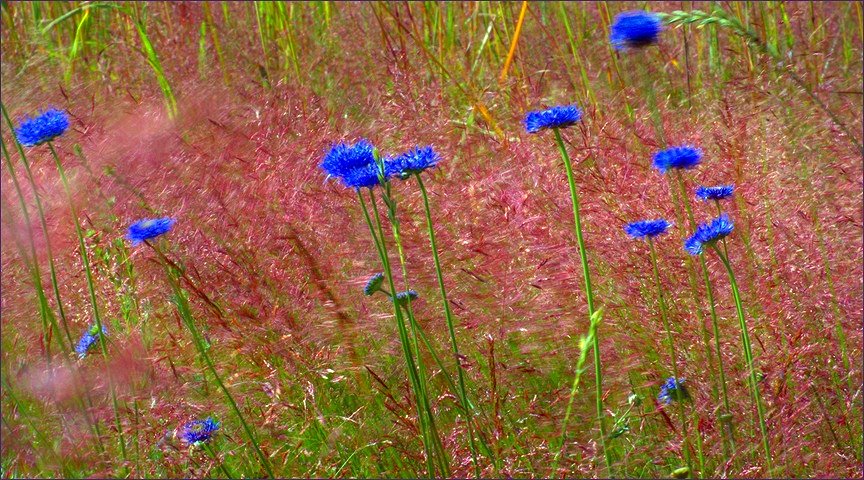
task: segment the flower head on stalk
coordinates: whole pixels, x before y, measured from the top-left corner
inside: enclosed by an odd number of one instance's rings
[[[75,352],[79,355],[79,359],[83,359],[91,348],[99,341],[99,329],[97,325],[94,325],[83,334],[75,348]],[[102,335],[108,334],[103,324],[102,329]]]
[[[127,233],[126,238],[131,241],[133,245],[137,245],[145,241],[162,235],[170,231],[176,222],[173,218],[166,217],[157,219],[146,219],[140,220],[130,225]]]
[[[680,380],[670,376],[661,387],[658,397],[659,401],[665,404],[670,404],[674,401],[681,401],[689,398],[689,395],[684,384],[687,379],[681,378]]]
[[[648,46],[657,43],[659,35],[662,29],[661,21],[658,15],[649,12],[641,11],[630,11],[616,15],[610,29],[610,41],[613,45],[615,49],[620,50],[630,48],[639,48]]]
[[[697,166],[701,161],[703,153],[701,149],[687,145],[672,147],[656,152],[653,156],[653,166],[659,170],[661,174],[665,174],[669,169],[691,169]]]
[[[646,220],[629,223],[624,228],[625,232],[634,239],[643,238],[653,239],[653,238],[663,234],[673,225],[664,219],[658,219],[656,220]]]
[[[21,145],[31,147],[45,143],[50,141],[66,132],[70,124],[67,114],[61,110],[51,108],[33,117],[25,118],[16,130],[16,136]]]
[[[385,163],[385,169],[388,177],[395,176],[403,180],[408,178],[413,174],[418,174],[427,169],[435,167],[440,160],[440,157],[430,145],[425,147],[416,147],[400,155],[388,159]]]
[[[704,201],[717,201],[731,197],[734,191],[734,185],[722,185],[718,186],[708,187],[701,186],[696,189],[696,197]]]
[[[191,446],[209,441],[215,431],[220,428],[220,422],[213,420],[210,416],[204,420],[194,420],[183,425],[179,433],[180,439]]]
[[[381,290],[382,284],[383,286],[384,277],[383,273],[376,273],[368,279],[367,283],[364,287],[363,291],[365,296],[370,296],[377,292]]]
[[[524,122],[527,133],[536,133],[546,129],[550,129],[565,128],[573,125],[580,121],[582,116],[582,111],[576,105],[567,105],[563,106],[556,106],[548,109],[528,112],[525,117]]]
[[[414,289],[405,291],[396,294],[396,302],[400,305],[405,306],[409,302],[416,300],[419,296],[417,292]]]
[[[330,177],[342,178],[353,170],[364,167],[375,163],[374,152],[374,147],[368,140],[362,139],[354,144],[350,144],[342,142],[335,145],[326,153],[324,158],[319,166]]]
[[[685,250],[692,255],[700,255],[703,251],[705,246],[711,246],[719,240],[731,234],[734,229],[734,225],[730,218],[725,214],[721,214],[720,216],[708,222],[699,225],[693,235],[684,242]]]
[[[338,177],[344,185],[349,188],[359,189],[364,187],[373,188],[380,184],[379,177],[380,169],[376,161],[376,152],[374,146],[364,138],[354,144],[339,143],[333,146],[328,152],[319,166],[324,170],[328,177]],[[389,176],[385,168],[384,176],[386,180]]]

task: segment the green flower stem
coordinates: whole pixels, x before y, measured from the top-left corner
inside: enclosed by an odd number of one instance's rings
[[[32,264],[27,263],[26,254],[22,250],[22,257],[31,270],[38,300],[43,329],[46,341],[48,337],[48,327],[46,322],[50,322],[54,331],[59,331],[55,317],[48,303],[47,298],[42,287],[38,259],[36,254],[35,243],[32,233],[28,227],[27,231],[30,249],[33,260]],[[97,449],[101,454],[105,451],[99,426],[90,412],[93,405],[89,391],[82,389],[83,381],[80,370],[72,368],[78,381],[74,384],[79,395],[76,398],[83,413],[93,431]],[[17,180],[5,142],[0,137],[0,142],[5,164],[13,181],[26,223],[30,225],[30,216],[19,184]],[[67,328],[66,331],[69,342],[68,347],[62,343],[62,337],[58,337],[58,341],[66,354],[71,353],[72,341]],[[46,355],[50,360],[50,344],[47,344]]]
[[[764,409],[759,391],[757,373],[755,367],[749,335],[739,290],[729,259],[720,250],[715,244],[711,246],[721,260],[727,272],[729,279],[741,330],[741,338],[744,350],[745,358],[747,363],[749,384],[757,414],[762,440],[763,447],[765,451],[766,471],[766,475],[770,475],[772,467],[772,460],[768,437],[767,428]]]
[[[593,292],[588,263],[587,254],[582,233],[578,193],[574,177],[571,160],[567,152],[559,130],[553,129],[557,145],[559,149],[564,162],[572,201],[576,235],[583,274],[589,317],[589,322],[595,311]],[[600,431],[601,443],[608,475],[612,477],[611,456],[606,444],[606,431],[604,419],[603,402],[602,375],[600,353],[599,336],[595,334],[593,340],[593,348],[595,371],[595,393],[596,413]],[[566,423],[561,430],[566,431]]]
[[[52,143],[48,142],[47,144],[54,160],[69,204],[74,222],[79,249],[79,253],[84,267],[90,302],[92,310],[94,323],[96,324],[100,347],[104,360],[108,360],[107,344],[103,332],[103,325],[99,309],[92,272],[80,223],[78,217],[78,212],[73,200],[67,177],[59,157]],[[111,396],[115,425],[118,432],[118,438],[121,454],[124,462],[128,460],[127,455],[125,437],[120,418],[120,408],[117,398],[115,386],[109,375],[107,377]]]
[[[430,478],[435,478],[434,451],[429,436],[424,405],[421,399],[422,392],[419,383],[417,370],[406,325],[402,311],[395,300],[395,292],[391,297],[393,305],[400,341],[405,359],[410,383],[414,394],[415,406],[421,434],[421,439],[424,446],[428,474]],[[381,228],[382,237],[379,238],[371,218],[364,198],[359,188],[357,194],[366,222],[374,241],[391,293],[396,291],[385,243],[383,241],[383,230]],[[370,196],[372,203],[375,207],[376,223],[380,226],[380,221],[375,204],[374,194],[370,189]]]
[[[603,309],[601,307],[591,316],[587,335],[580,338],[580,353],[577,361],[574,379],[572,384],[561,432],[560,439],[560,445],[557,449],[552,465],[550,477],[556,476],[558,462],[561,455],[565,451],[566,427],[571,414],[573,404],[584,369],[584,365],[586,361],[589,348],[593,343],[597,328],[602,318]]]
[[[426,374],[420,351],[417,332],[421,329],[414,316],[410,301],[404,306],[411,327],[414,343],[415,354],[417,359],[418,373],[424,406],[428,416],[428,422],[433,443],[437,453],[436,458],[443,476],[450,476],[449,462],[438,432],[427,389]],[[384,194],[382,199],[388,208],[387,217],[391,226],[391,230],[397,250],[406,291],[410,289],[408,277],[406,259],[402,244],[399,223],[396,213],[396,203],[390,193],[390,183],[383,183]],[[380,237],[383,241],[384,235],[381,225],[376,203],[373,200],[373,207],[378,224]],[[383,175],[383,164],[376,154],[376,161],[378,161]],[[447,375],[446,369],[443,374]]]
[[[234,477],[230,473],[225,466],[223,461],[221,461],[212,447],[209,443],[205,442],[203,444],[204,448],[218,464],[220,469],[227,479],[232,480]]]
[[[14,143],[21,157],[29,183],[33,192],[42,231],[45,238],[46,251],[49,263],[52,287],[57,304],[57,309],[71,346],[72,342],[69,332],[60,294],[56,271],[49,233],[41,200],[28,160],[20,143],[16,139]],[[4,105],[0,102],[0,110],[8,127],[13,132],[15,131],[14,127]]]
[[[453,318],[447,295],[442,273],[427,191],[420,175],[415,175],[423,200],[427,226],[436,274],[447,326],[458,374],[459,390],[459,398],[464,412],[469,439],[469,444],[476,477],[480,478],[482,474],[477,458],[477,452],[472,425],[473,421],[472,407],[468,399],[465,384],[464,374],[460,359],[460,355],[456,338]]]
[[[269,478],[276,478],[268,459],[261,449],[254,432],[243,416],[236,402],[224,383],[207,351],[209,347],[208,342],[202,337],[195,324],[185,291],[180,286],[178,281],[180,274],[177,268],[167,263],[163,264],[174,294],[174,303],[185,325],[190,332],[199,355],[214,378],[218,387],[223,393],[229,405],[241,424],[247,437],[252,444],[259,461],[266,472]],[[148,246],[157,251],[159,251],[151,242],[145,241]]]
[[[724,411],[719,418],[721,422],[726,428],[722,429],[728,439],[731,452],[725,455],[728,463],[729,456],[735,453],[735,434],[728,394],[720,340],[719,323],[715,303],[712,284],[708,275],[708,269],[704,253],[699,255],[702,277],[706,292],[712,324],[716,354],[718,363]],[[696,224],[687,194],[683,176],[680,171],[676,169],[676,179],[682,201],[685,208],[691,229],[695,231]],[[710,354],[710,348],[703,323],[703,331],[704,339]],[[711,360],[712,355],[708,355],[709,363],[714,364]]]
[[[33,280],[40,312],[40,317],[42,325],[43,337],[46,349],[45,353],[50,362],[50,328],[57,332],[61,331],[48,304],[46,295],[42,286],[41,276],[34,238],[31,229],[27,227],[26,231],[29,242],[30,252],[33,262],[29,266]],[[5,165],[13,183],[26,224],[30,226],[31,220],[25,199],[16,175],[5,142],[2,141],[1,145]],[[58,334],[58,342],[62,350],[66,353],[70,352],[73,342],[67,326],[64,321],[64,329],[68,343],[63,344],[63,337]]]
[[[658,300],[660,307],[662,321],[666,332],[673,375],[677,382],[681,382],[678,366],[677,354],[675,344],[669,319],[669,315],[660,278],[657,257],[652,238],[648,238],[647,243],[648,243],[653,272],[653,276],[656,287]],[[689,436],[689,432],[687,418],[683,402],[677,402],[679,409],[679,415],[682,426],[683,446],[685,460],[688,468],[692,473],[693,469],[690,455]]]

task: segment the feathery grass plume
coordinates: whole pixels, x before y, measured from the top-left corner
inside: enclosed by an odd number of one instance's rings
[[[661,19],[657,14],[644,11],[629,11],[616,15],[610,29],[610,41],[617,50],[646,47],[657,43],[662,27]]]
[[[717,6],[710,13],[699,10],[666,12],[658,13],[659,18],[666,24],[675,26],[688,25],[694,25],[700,29],[708,25],[718,25],[731,31],[745,40],[748,45],[753,47],[758,51],[771,57],[773,67],[784,76],[791,78],[796,85],[803,90],[810,100],[826,114],[837,127],[841,129],[860,154],[864,154],[864,147],[852,131],[829,107],[825,102],[815,95],[808,82],[796,73],[785,56],[780,53],[774,44],[763,41],[752,27],[743,23],[740,19]]]
[[[77,344],[74,350],[79,355],[79,359],[83,359],[87,354],[91,347],[93,347],[99,340],[99,326],[94,325],[84,333]],[[104,325],[101,327],[102,335],[107,335],[107,332]]]
[[[729,198],[734,194],[734,185],[721,185],[719,186],[708,187],[700,186],[695,190],[695,196],[703,201],[717,201]]]
[[[665,233],[673,224],[663,219],[658,219],[656,220],[646,220],[629,223],[624,228],[625,232],[634,239],[643,238],[652,239]]]
[[[576,124],[582,119],[582,110],[574,105],[566,105],[564,106],[557,106],[542,110],[528,112],[524,119],[524,125],[528,133],[537,133],[546,129],[555,129],[566,128]]]
[[[703,154],[702,149],[687,145],[672,147],[656,152],[653,156],[653,166],[663,174],[672,169],[691,169],[700,164]]]
[[[143,219],[135,222],[128,227],[126,238],[132,242],[133,246],[136,246],[147,240],[153,239],[170,231],[177,221],[169,217],[155,219]]]
[[[574,218],[574,226],[583,274],[589,319],[595,314],[594,298],[587,255],[582,230],[579,197],[571,160],[561,136],[560,129],[574,125],[581,120],[582,112],[577,106],[571,105],[554,107],[545,110],[528,112],[524,120],[524,125],[528,133],[535,133],[548,129],[552,130],[564,164],[570,192]],[[613,476],[611,455],[606,445],[606,431],[604,419],[601,363],[600,358],[599,335],[594,335],[593,340],[593,348],[595,371],[595,399],[597,420],[599,425],[601,443],[608,475]],[[566,435],[566,423],[562,430]],[[571,395],[575,394],[575,390],[571,390]],[[578,379],[574,376],[574,384]]]
[[[430,145],[425,147],[416,147],[400,155],[385,160],[385,168],[388,176],[396,177],[405,180],[428,169],[435,167],[440,160],[440,157]]]
[[[68,115],[62,110],[51,108],[33,117],[28,117],[21,121],[16,131],[16,135],[21,145],[28,147],[32,147],[49,142],[65,133],[70,125]]]
[[[363,295],[370,296],[379,291],[380,291],[384,281],[384,273],[376,273],[368,279],[366,284],[363,289]]]
[[[686,380],[685,378],[678,379],[675,377],[669,377],[661,387],[657,399],[664,404],[670,404],[674,401],[682,401],[690,398],[689,394],[684,384]]]
[[[701,255],[706,247],[711,248],[719,257],[725,268],[729,279],[741,331],[741,336],[748,373],[748,381],[757,418],[765,455],[767,474],[771,471],[772,459],[764,408],[759,390],[759,380],[753,356],[749,333],[739,289],[729,258],[717,246],[717,242],[731,234],[734,230],[734,224],[726,214],[722,214],[711,221],[699,225],[693,235],[685,241],[685,250],[692,255]]]
[[[187,444],[192,445],[208,442],[212,436],[220,427],[220,422],[216,421],[211,417],[201,420],[194,420],[183,425],[178,433],[178,437]]]
[[[699,225],[696,230],[685,242],[685,250],[693,256],[701,254],[706,246],[711,247],[719,240],[726,237],[732,233],[734,229],[734,225],[727,214],[723,214],[709,222]]]

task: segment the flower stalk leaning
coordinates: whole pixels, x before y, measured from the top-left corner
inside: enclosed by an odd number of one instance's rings
[[[430,477],[449,476],[450,472],[449,464],[438,432],[434,414],[428,396],[425,379],[425,370],[420,353],[418,337],[424,336],[412,314],[410,296],[402,295],[407,301],[399,301],[386,244],[385,235],[374,190],[379,185],[382,189],[389,222],[400,259],[407,293],[408,285],[395,202],[390,194],[389,174],[375,148],[367,140],[361,140],[353,144],[340,143],[333,146],[326,154],[320,166],[330,177],[338,178],[343,185],[356,191],[365,220],[383,268],[392,301],[399,337],[405,359],[409,382],[412,388],[418,424],[425,453],[427,473]],[[371,214],[363,191],[367,189]]]
[[[582,228],[578,190],[576,185],[572,163],[561,136],[560,129],[575,125],[581,120],[582,114],[581,110],[574,105],[553,107],[545,110],[529,112],[526,116],[524,122],[527,133],[537,133],[543,130],[551,129],[565,166],[573,210],[575,234],[577,241],[581,264],[588,310],[589,322],[594,315],[595,309],[593,290]],[[599,341],[599,336],[595,333],[592,344],[595,370],[595,400],[597,421],[599,425],[601,444],[608,475],[612,476],[611,466],[612,462],[610,452],[606,444],[606,431],[604,419],[602,377]],[[566,432],[566,422],[562,427],[562,432]],[[574,378],[574,385],[578,380],[578,374]],[[575,388],[570,390],[575,393]]]
[[[72,216],[78,241],[79,255],[83,264],[88,290],[88,298],[91,306],[95,330],[103,357],[107,362],[108,354],[103,325],[95,289],[95,284],[80,222],[78,218],[78,210],[73,199],[67,176],[59,156],[53,145],[53,140],[63,135],[69,127],[69,120],[67,114],[61,110],[49,109],[32,118],[25,119],[15,131],[19,144],[32,148],[46,143],[55,163]],[[120,450],[124,463],[127,459],[126,442],[120,418],[120,408],[114,384],[109,374],[107,378],[112,402],[115,426],[118,432],[118,440]],[[52,279],[56,288],[56,279]],[[40,215],[44,218],[41,208]]]
[[[707,223],[700,224],[694,233],[685,243],[685,250],[692,255],[701,255],[706,247],[711,248],[719,257],[725,268],[729,279],[741,331],[741,337],[748,373],[748,385],[751,392],[753,403],[755,409],[765,455],[766,469],[769,475],[772,468],[772,458],[769,442],[764,408],[759,390],[759,380],[754,361],[749,334],[739,289],[729,258],[717,247],[717,243],[733,232],[734,226],[727,214],[723,214]]]

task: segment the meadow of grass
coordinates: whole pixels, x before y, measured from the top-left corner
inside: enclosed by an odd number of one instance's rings
[[[2,288],[1,477],[109,477],[862,477],[862,227],[862,62],[864,23],[861,2],[399,2],[209,3],[2,2]],[[442,161],[422,176],[373,190],[381,224],[364,215],[357,193],[326,177],[318,165],[333,143],[368,138],[384,155],[432,144]],[[697,185],[735,184],[735,194],[722,204],[736,226],[725,242],[695,258],[682,249],[695,226],[718,215],[716,206],[693,198]],[[645,9],[669,14],[657,45],[619,52],[609,43],[610,23],[619,12]],[[10,126],[50,106],[68,112],[72,127],[50,144],[21,149]],[[562,104],[579,104],[583,120],[559,133],[527,134],[522,122],[526,112]],[[662,176],[650,164],[653,152],[686,143],[705,151],[699,168]],[[172,231],[136,247],[123,237],[132,221],[160,216],[177,219]],[[622,229],[628,222],[658,217],[675,223],[668,233],[648,243],[632,239]],[[368,277],[386,271],[385,290],[415,289],[420,297],[400,308],[385,295],[363,295]],[[210,417],[221,423],[209,441],[188,445],[176,435],[185,423]],[[672,375],[685,379],[689,397],[668,404],[657,399],[662,385]],[[107,332],[82,359],[71,351],[81,335],[100,323]],[[578,195],[582,225],[576,238],[570,186]],[[741,321],[747,324],[754,372],[742,347]],[[592,281],[593,305],[586,298],[582,253]]]

